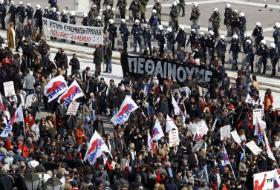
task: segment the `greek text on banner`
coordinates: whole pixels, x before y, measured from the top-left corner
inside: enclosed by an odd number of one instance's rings
[[[56,38],[68,40],[77,42],[81,43],[96,44],[103,44],[103,31],[102,27],[93,27],[77,25],[70,24],[43,18],[43,24],[44,34],[49,37],[56,37]]]

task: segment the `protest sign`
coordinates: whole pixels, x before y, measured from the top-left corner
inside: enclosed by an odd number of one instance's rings
[[[168,60],[159,58],[155,58],[142,56],[136,56],[126,55],[122,60],[122,66],[125,73],[129,73],[133,77],[140,77],[146,75],[159,77],[157,78],[161,79],[165,79],[170,77],[175,80],[179,83],[183,83],[190,77],[195,78],[198,83],[209,84],[213,77],[214,78],[220,79],[221,75],[216,71],[212,69],[206,67],[202,65],[189,65],[180,63],[174,60]]]
[[[235,130],[231,132],[231,135],[234,140],[237,144],[241,144],[241,139],[236,130]]]
[[[280,141],[275,141],[275,146],[277,149],[280,145]]]
[[[198,140],[202,139],[202,138],[206,133],[207,135],[208,129],[208,128],[204,120],[202,120],[197,123],[190,123],[190,125],[188,127],[193,136],[193,139]]]
[[[258,120],[261,120],[262,118],[262,109],[254,109],[253,112],[253,125],[256,125]]]
[[[44,34],[48,37],[55,37],[61,39],[78,42],[80,43],[97,44],[103,44],[103,31],[102,27],[93,27],[77,25],[70,24],[52,20],[45,18],[43,18],[43,24]]]
[[[254,184],[254,189],[269,190],[280,190],[280,181],[279,176],[280,178],[279,172],[280,174],[280,169],[276,169],[278,170],[274,170],[258,173],[253,175],[253,181],[254,179],[253,186]]]
[[[36,98],[35,94],[31,94],[27,96],[26,99],[25,107],[26,109],[30,107],[31,107],[32,103],[37,100],[36,99]]]
[[[199,140],[201,141],[196,142],[196,144],[194,145],[192,150],[195,152],[198,152],[201,148],[204,142],[205,141]]]
[[[262,151],[263,150],[259,148],[253,140],[249,141],[251,142],[246,143],[246,146],[251,150],[254,155],[259,155]]]
[[[226,126],[220,128],[220,140],[222,141],[226,139],[231,137],[231,132],[230,134],[231,126],[230,125],[226,125]]]
[[[180,141],[179,138],[179,134],[177,129],[174,129],[170,131],[169,134],[169,147],[173,147],[178,146]]]
[[[69,115],[76,115],[77,112],[79,108],[80,103],[78,102],[76,102],[72,101],[69,106],[66,114]]]
[[[8,81],[10,82],[5,82],[3,83],[5,96],[7,97],[16,95],[15,92],[14,85],[13,81]]]

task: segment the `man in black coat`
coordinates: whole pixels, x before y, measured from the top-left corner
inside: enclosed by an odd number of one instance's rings
[[[103,48],[102,46],[97,44],[96,47],[96,48],[93,55],[94,56],[94,60],[93,61],[95,65],[95,73],[97,76],[100,75],[101,69],[101,64],[103,60]]]
[[[80,68],[80,63],[77,57],[76,58],[76,54],[73,54],[73,56],[69,63],[70,66],[71,64],[71,75],[75,74],[75,73],[79,72]]]
[[[112,50],[111,43],[106,43],[104,47],[104,61],[106,65],[106,72],[111,73],[112,71]]]

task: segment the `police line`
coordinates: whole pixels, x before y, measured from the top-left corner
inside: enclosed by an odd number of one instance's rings
[[[184,83],[189,77],[194,78],[194,77],[201,83],[209,84],[213,78],[221,79],[223,73],[219,73],[215,70],[202,65],[184,64],[179,63],[173,60],[155,58],[140,56],[125,55],[127,56],[123,60],[122,66],[124,72],[129,73],[133,77],[140,77],[145,75],[158,77],[160,79],[165,79],[170,77],[175,80],[179,83]]]
[[[70,24],[43,18],[43,26],[44,34],[48,37],[55,37],[61,39],[78,42],[80,43],[97,44],[103,44],[103,31],[102,27],[93,27],[77,25]]]

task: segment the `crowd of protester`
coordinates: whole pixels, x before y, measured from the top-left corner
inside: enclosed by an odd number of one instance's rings
[[[214,78],[208,86],[200,85],[194,77],[190,77],[181,85],[170,78],[160,79],[148,76],[134,78],[125,72],[122,81],[118,83],[111,79],[109,83],[99,76],[101,72],[100,64],[103,60],[107,62],[107,72],[111,72],[111,54],[114,47],[113,42],[117,36],[117,29],[111,14],[104,12],[104,21],[98,16],[100,11],[100,1],[95,1],[89,13],[83,18],[83,24],[91,26],[103,26],[108,38],[105,47],[97,45],[94,53],[95,73],[89,67],[81,71],[79,59],[75,53],[70,61],[62,48],[55,55],[54,61],[50,59],[50,47],[42,36],[42,16],[67,22],[65,10],[59,17],[56,0],[49,0],[51,12],[42,11],[40,6],[36,5],[36,11],[29,5],[4,2],[0,0],[0,9],[3,29],[7,28],[8,47],[4,43],[4,39],[0,39],[0,83],[13,80],[16,96],[5,97],[4,86],[0,85],[0,133],[7,126],[11,116],[20,105],[24,105],[24,122],[15,122],[9,137],[0,139],[0,190],[27,189],[25,181],[27,174],[39,174],[40,178],[38,189],[46,189],[50,178],[58,178],[61,183],[61,189],[72,190],[100,189],[133,190],[149,189],[160,190],[204,190],[208,189],[249,190],[253,189],[253,174],[278,168],[280,157],[279,141],[280,137],[279,112],[273,107],[274,101],[272,91],[268,88],[264,97],[260,97],[260,87],[255,75],[250,76],[249,68],[254,57],[256,48],[260,53],[261,63],[265,65],[267,58],[278,60],[278,35],[275,34],[274,56],[272,52],[273,46],[268,50],[262,35],[261,25],[257,22],[254,44],[251,35],[245,35],[244,20],[240,19],[244,14],[230,10],[230,5],[226,5],[225,23],[228,28],[228,37],[232,36],[230,49],[233,55],[233,69],[237,69],[237,57],[242,48],[246,55],[246,64],[236,72],[239,74],[233,84],[223,68],[225,61],[225,37],[218,34],[219,30],[216,24],[220,23],[219,12],[215,8],[210,20],[214,24],[208,35],[198,34],[196,27],[199,14],[198,5],[194,3],[191,19],[194,25],[188,40],[184,28],[179,26],[178,21],[179,12],[185,13],[183,2],[175,2],[171,9],[171,24],[166,33],[160,23],[161,13],[160,2],[156,1],[151,19],[145,24],[145,1],[132,1],[130,8],[135,23],[129,32],[125,19],[126,11],[126,0],[119,0],[117,4],[122,22],[119,28],[122,42],[122,59],[127,53],[127,45],[129,33],[133,36],[136,52],[138,43],[144,55],[177,60],[185,64],[208,64],[219,71],[223,77],[219,80]],[[61,74],[70,85],[75,79],[83,90],[85,97],[79,98],[80,108],[76,115],[66,115],[67,108],[64,103],[50,102],[44,94],[44,88],[50,79]],[[167,134],[155,143],[155,148],[148,148],[148,133],[150,135],[157,119],[165,132],[167,115],[171,117],[179,131],[180,145],[170,148]],[[105,163],[101,156],[93,166],[83,160],[89,142],[95,130],[102,136],[112,156]],[[118,110],[127,95],[132,97],[139,107],[124,124],[114,126],[109,120]],[[256,107],[264,109],[262,121],[266,123],[265,132],[276,160],[272,160],[267,154],[264,140],[255,131],[258,126],[253,124],[253,111]],[[201,140],[203,145],[198,149],[193,149],[197,141],[189,129],[192,124],[203,120],[206,122],[209,131]],[[236,130],[243,141],[239,144],[232,139],[220,140],[220,128],[226,125],[231,125],[231,130]],[[252,139],[264,151],[256,156],[244,145]],[[25,107],[26,97],[31,94],[35,94],[31,105]],[[173,96],[182,113],[176,115],[172,102]],[[230,164],[225,165],[223,147],[227,150]],[[105,1],[106,11],[110,12],[114,1]],[[75,13],[70,13],[69,23],[76,24]],[[159,49],[151,46],[151,38],[157,40]],[[186,53],[186,45],[190,45],[193,53]],[[9,23],[2,19],[9,15]],[[41,116],[43,111],[47,111],[48,116]],[[274,31],[278,31],[279,26],[277,24]]]

